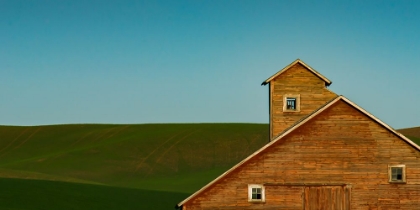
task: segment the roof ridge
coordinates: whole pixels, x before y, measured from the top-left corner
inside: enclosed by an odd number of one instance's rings
[[[328,86],[332,84],[332,81],[331,81],[317,71],[307,64],[298,58],[299,59],[297,59],[282,69],[277,72],[273,75],[264,81],[261,85],[265,85],[267,84],[273,79],[279,75],[283,73],[289,69],[296,64],[299,63],[305,67],[305,68],[311,72],[316,76],[325,82],[326,86]]]

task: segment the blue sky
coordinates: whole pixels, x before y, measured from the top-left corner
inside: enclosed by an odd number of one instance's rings
[[[260,86],[261,82],[296,59],[300,58],[332,81],[331,90],[348,98],[393,127],[398,128],[420,126],[420,17],[418,1],[200,1],[89,1],[68,0],[34,1],[0,0],[0,125],[28,125],[82,123],[138,123],[237,122],[268,123],[268,86]]]

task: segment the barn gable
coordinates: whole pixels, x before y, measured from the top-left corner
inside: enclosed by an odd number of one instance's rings
[[[274,79],[287,71],[296,65],[301,65],[320,79],[324,81],[325,82],[325,86],[328,86],[332,84],[332,81],[331,81],[311,67],[299,59],[296,59],[296,60],[276,73],[264,81],[261,85],[265,85],[269,83]]]
[[[420,198],[420,147],[396,131],[343,96],[339,96],[323,106],[282,133],[265,146],[248,157],[177,205],[184,206],[188,209],[211,209],[222,206],[233,209],[237,208],[244,209],[267,208],[300,209],[311,199],[310,193],[323,192],[330,197],[339,193],[345,195],[338,205],[348,206],[351,199],[353,206],[378,208],[382,206],[402,205],[408,208],[416,206]],[[405,164],[407,171],[407,184],[401,185],[390,184],[388,178],[388,164]],[[248,184],[260,184],[265,187],[266,199],[263,203],[248,202]],[[389,191],[403,191],[396,197]],[[366,188],[371,189],[374,193],[366,193]],[[404,203],[400,204],[402,194]]]
[[[263,82],[263,84],[269,84],[269,102],[270,136],[270,140],[279,135],[280,132],[289,127],[297,121],[307,116],[311,113],[337,96],[338,95],[334,93],[327,88],[332,82],[299,59],[296,60]]]

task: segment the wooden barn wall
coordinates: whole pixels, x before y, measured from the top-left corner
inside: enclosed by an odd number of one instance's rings
[[[271,129],[271,138],[275,137],[287,128],[303,117],[306,116],[326,103],[337,96],[336,94],[328,90],[325,86],[325,82],[301,65],[298,63],[271,81],[270,89],[271,99],[270,121]],[[283,96],[286,94],[300,94],[300,112],[283,112]]]
[[[279,184],[296,183],[347,183],[351,188],[351,209],[361,210],[376,209],[420,209],[420,152],[415,149],[343,101],[339,101],[316,117],[300,127],[278,142],[243,165],[195,198],[187,202],[184,209],[302,209],[303,204],[301,187],[266,186],[266,203],[249,203],[247,199],[247,184],[254,184],[275,183]],[[406,164],[406,184],[388,184],[388,164]]]

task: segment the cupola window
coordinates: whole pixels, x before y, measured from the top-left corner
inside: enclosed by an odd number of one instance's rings
[[[283,112],[300,112],[300,95],[298,94],[285,94],[283,100]]]
[[[286,99],[286,104],[287,102],[286,109],[289,110],[296,110],[296,98],[293,98],[289,97],[287,98]]]

